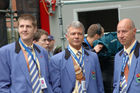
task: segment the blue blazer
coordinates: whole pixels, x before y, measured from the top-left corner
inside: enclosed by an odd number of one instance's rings
[[[62,52],[55,55],[51,58],[49,63],[50,63],[49,67],[50,71],[50,75],[52,84],[53,92],[56,93],[72,93],[75,87],[76,76],[75,75],[75,71],[72,58],[70,53],[67,48],[66,50]],[[86,85],[87,93],[104,93],[104,91],[102,77],[99,63],[98,56],[94,53],[90,51],[85,50],[84,63],[85,61],[85,71]]]
[[[127,86],[127,93],[140,93],[140,43],[137,43],[136,47],[134,51],[134,53],[132,57],[132,60],[131,65],[129,69],[129,72]],[[123,55],[123,50],[121,51],[120,52],[116,54],[115,58],[114,71],[114,81],[113,86],[114,88],[113,93],[119,93],[120,75],[121,77],[121,68],[123,60],[123,56],[122,53]]]
[[[32,93],[32,87],[30,79],[30,77],[26,61],[22,50],[18,42],[13,42],[15,43],[9,44],[1,48],[0,49],[0,93]],[[52,90],[48,80],[49,80],[48,65],[48,59],[46,50],[37,45],[34,45],[34,48],[38,59],[40,63],[41,75],[41,77],[44,77],[48,88],[43,90],[44,92],[45,93],[52,93]]]

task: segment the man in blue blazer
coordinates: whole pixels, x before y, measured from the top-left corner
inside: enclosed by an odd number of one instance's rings
[[[24,14],[20,16],[18,20],[18,30],[20,37],[19,41],[9,44],[0,48],[0,93],[52,93],[51,87],[48,80],[49,76],[48,65],[48,59],[47,55],[46,50],[39,46],[32,43],[33,41],[33,36],[37,29],[37,22],[34,16],[28,14]],[[33,55],[31,58],[32,60],[31,62],[33,63],[32,65],[30,64],[29,59],[27,56],[30,52],[30,56]],[[28,49],[26,48],[30,47],[32,48],[32,52],[26,51],[30,49]],[[31,70],[32,68],[32,66],[34,66],[33,68],[37,70]],[[36,71],[35,73],[31,73],[31,71]],[[32,74],[34,75],[34,78],[31,78]],[[34,83],[34,79],[35,81],[37,83]],[[34,63],[32,62],[35,62],[35,65]]]
[[[86,50],[82,47],[82,43],[84,36],[84,28],[82,24],[78,21],[73,21],[68,27],[66,37],[69,43],[68,48],[64,51],[53,56],[50,60],[50,65],[49,65],[51,81],[53,90],[54,93],[104,93],[104,91],[102,77],[99,62],[98,58],[96,53]],[[79,55],[77,55],[77,52],[79,52]]]
[[[116,54],[115,59],[114,76],[114,83],[113,85],[114,89],[113,93],[140,93],[140,55],[140,46],[139,42],[135,39],[136,31],[135,25],[131,19],[125,18],[120,21],[117,26],[117,35],[118,39],[120,42],[124,47],[121,51]],[[127,60],[125,62],[125,59],[129,59]]]

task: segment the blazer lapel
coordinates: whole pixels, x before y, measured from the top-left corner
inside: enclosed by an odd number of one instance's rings
[[[84,58],[84,64],[85,72],[86,84],[86,89],[88,87],[89,79],[90,71],[90,67],[91,67],[90,63],[88,59],[89,59],[87,55],[85,55]]]
[[[64,61],[66,62],[66,66],[68,73],[74,87],[75,81],[76,79],[74,66],[72,58],[69,51],[68,50],[67,48],[65,51],[65,57]],[[84,63],[85,71],[86,85],[86,89],[88,86],[90,72],[90,62],[88,62],[88,56],[89,56],[88,52],[84,50],[84,55],[85,53],[84,58]]]
[[[134,76],[135,71],[137,63],[138,63],[139,51],[140,47],[140,43],[138,41],[135,49],[134,52],[134,53],[132,57],[131,64],[129,72],[128,81],[127,85],[127,89],[128,89],[131,83]]]
[[[119,88],[120,84],[121,76],[121,72],[123,60],[123,56],[122,55],[118,58],[117,59],[118,63],[117,61],[118,64],[116,64],[118,68],[118,84],[117,84]]]
[[[138,61],[134,55],[133,56],[130,68],[129,73],[128,79],[127,88],[128,89],[131,83],[134,76],[135,71],[137,63],[138,63]]]
[[[63,60],[65,63],[66,68],[68,72],[68,74],[73,85],[74,87],[75,85],[75,81],[76,79],[74,66],[72,58],[70,53],[68,49],[65,49],[65,56]]]
[[[75,71],[72,58],[71,56],[68,60],[65,60],[66,64],[66,69],[67,67],[68,74],[73,85],[74,84],[75,84],[76,77],[75,79],[76,75],[75,77]]]
[[[19,64],[23,73],[29,84],[31,86],[30,76],[29,73],[26,61],[23,53],[22,50],[21,50],[18,55],[17,57],[17,61]]]
[[[15,44],[15,53],[17,53],[17,59],[16,57],[17,61],[16,59],[17,63],[19,63],[19,67],[20,66],[23,73],[23,74],[27,80],[30,86],[32,87],[30,79],[30,77],[27,65],[23,52],[20,46],[19,42],[18,40]]]
[[[45,70],[44,65],[45,59],[44,61],[42,57],[44,57],[39,53],[35,51],[36,53],[36,55],[38,59],[40,67],[41,77],[44,76],[45,73],[44,70],[41,70],[43,67]],[[47,55],[46,54],[46,56],[47,56]],[[47,73],[47,72],[46,71],[46,73]]]

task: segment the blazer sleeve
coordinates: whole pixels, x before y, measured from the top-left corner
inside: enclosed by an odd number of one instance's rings
[[[62,93],[61,85],[61,81],[59,80],[61,80],[61,76],[59,75],[61,75],[60,70],[60,66],[59,68],[60,64],[59,61],[55,58],[52,57],[50,60],[49,65],[50,78],[52,85],[52,89],[54,93]]]
[[[42,54],[46,56],[44,56],[45,58],[45,63],[44,61],[45,65],[46,69],[45,67],[47,75],[46,77],[46,81],[48,88],[48,89],[47,93],[53,93],[51,84],[50,80],[49,67],[49,63],[47,51],[43,49],[43,53],[45,54]],[[44,92],[46,93],[45,90]]]
[[[8,64],[8,60],[6,55],[6,51],[4,51],[1,47],[0,52],[0,93],[10,93],[10,88],[9,90],[11,82],[10,79],[10,65]]]
[[[103,82],[102,75],[99,62],[98,56],[97,55],[95,56],[96,62],[96,74],[97,86],[99,93],[104,93],[104,89]]]
[[[116,61],[117,63],[116,59],[117,61],[116,57],[118,56],[115,56],[114,67],[114,75],[113,79],[114,77],[113,82],[113,93],[117,93],[117,89],[118,91],[117,86],[118,78],[117,80],[118,75],[117,77],[118,71],[117,73],[116,66],[117,65]]]

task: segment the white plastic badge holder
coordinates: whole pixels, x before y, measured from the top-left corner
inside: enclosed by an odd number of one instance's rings
[[[44,77],[43,79],[43,77],[38,80],[40,80],[41,88],[42,89],[48,88],[47,87]]]
[[[85,93],[86,93],[86,82],[87,81],[83,80],[81,82],[82,87],[82,91]]]

